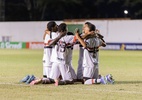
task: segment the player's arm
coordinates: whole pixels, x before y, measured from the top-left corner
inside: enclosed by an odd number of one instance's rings
[[[86,48],[87,45],[86,44],[82,38],[80,37],[79,33],[79,29],[75,29],[75,35],[78,40],[83,47]]]
[[[106,47],[106,43],[103,38],[101,38],[102,42],[102,45],[100,46]]]
[[[102,38],[100,39],[99,37],[99,44],[98,48],[101,47],[101,46],[106,47],[106,43]]]
[[[55,45],[62,37],[66,35],[66,31],[62,32],[60,32],[59,36],[54,39],[51,41],[50,41],[48,45],[51,46],[51,45]]]
[[[45,38],[46,34],[50,34],[50,31],[46,30],[45,31],[43,37],[43,41]]]
[[[100,30],[96,29],[95,32],[100,39],[103,39],[104,37],[104,36],[100,34]]]
[[[96,28],[95,32],[98,37],[102,42],[101,41],[101,46],[106,47],[106,43],[104,39],[103,40],[104,36],[102,35],[101,35],[99,30],[97,29]]]
[[[81,38],[83,39],[87,39],[93,37],[97,36],[95,35],[97,34],[93,31],[90,32],[90,33],[82,35]]]
[[[86,39],[89,35],[90,34],[85,34],[81,36],[82,39]]]

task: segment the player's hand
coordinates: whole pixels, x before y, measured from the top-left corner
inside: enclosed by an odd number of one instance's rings
[[[78,35],[80,31],[77,27],[74,32],[75,34],[78,33]]]
[[[47,30],[45,30],[45,34],[48,34],[50,32]]]
[[[100,38],[104,38],[104,36],[99,33],[96,35]]]
[[[60,33],[61,37],[65,36],[67,32],[68,31],[61,31]]]
[[[96,35],[95,31],[91,31],[87,34],[92,35]]]
[[[76,37],[78,38],[79,36],[79,29],[77,27],[74,32]]]
[[[100,33],[100,30],[96,29],[95,32],[96,34]]]
[[[100,30],[96,29],[95,32],[99,38],[104,38],[104,36],[100,34]]]

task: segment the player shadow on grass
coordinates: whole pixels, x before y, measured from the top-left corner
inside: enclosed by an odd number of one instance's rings
[[[115,84],[142,84],[142,81],[115,81]]]

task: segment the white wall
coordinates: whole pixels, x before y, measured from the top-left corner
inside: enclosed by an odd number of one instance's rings
[[[105,37],[106,42],[115,43],[142,43],[142,20],[105,20],[99,21],[93,20],[95,21],[91,20],[87,20],[87,21],[91,21],[94,25],[95,24],[98,29],[100,29],[101,32]]]
[[[39,42],[43,41],[43,36],[45,29],[46,31],[47,22],[0,22],[0,42],[1,40],[2,42],[2,38],[1,37],[4,36],[11,36],[11,41],[12,41],[16,42],[14,41],[20,42],[18,41],[23,42],[31,42],[36,41],[34,42]],[[61,22],[62,21],[57,21],[57,24],[60,24]]]
[[[110,21],[109,24],[108,28],[109,26],[108,37],[109,35],[108,39],[110,42],[114,42],[118,41],[122,43],[125,42],[138,43],[142,43],[142,20],[133,20],[131,21]]]
[[[77,24],[84,23],[88,21],[91,22],[96,25],[96,26],[101,32],[101,34],[103,34],[105,38],[106,42],[115,43],[142,43],[142,20],[85,20],[81,22],[72,22],[69,24]],[[40,42],[44,41],[42,40],[44,32],[44,31],[46,28],[47,22],[45,21],[41,21],[43,22],[0,22],[0,41],[2,41],[2,36],[11,36],[11,41],[16,42],[14,41],[27,42]],[[57,24],[59,24],[64,21],[57,21],[56,20]],[[67,23],[69,23],[68,21]]]

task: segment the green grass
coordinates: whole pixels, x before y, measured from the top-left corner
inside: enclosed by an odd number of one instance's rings
[[[33,74],[38,77],[42,77],[42,60],[43,50],[34,50],[24,49],[20,50],[12,49],[0,49],[0,100],[42,100],[95,100],[141,100],[142,98],[142,52],[140,51],[107,51],[101,50],[99,60],[100,58],[100,74],[105,75],[109,73],[111,73],[114,77],[115,81],[116,81],[114,85],[83,85],[79,83],[75,83],[74,85],[68,85],[55,87],[53,84],[48,85],[44,85],[40,84],[39,85],[31,86],[24,84],[19,83],[19,80],[23,78],[25,75],[29,74]],[[73,56],[73,63],[75,70],[77,69],[78,55],[78,51],[74,51]]]

